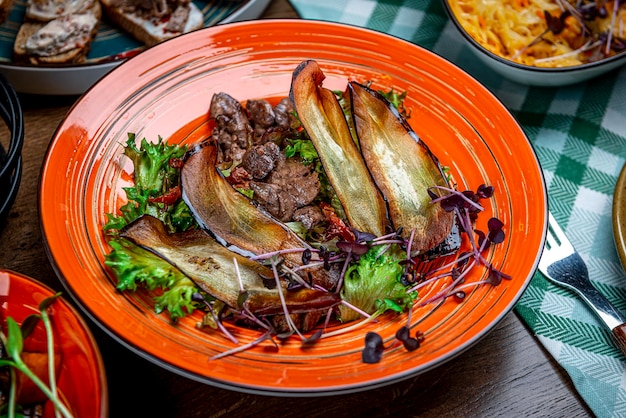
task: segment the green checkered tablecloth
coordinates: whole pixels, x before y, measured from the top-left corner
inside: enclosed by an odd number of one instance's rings
[[[461,43],[455,29],[450,22],[440,0],[290,0],[302,18],[342,22],[381,31],[407,40],[426,48],[452,61],[479,80],[499,98],[519,121],[537,152],[546,180],[551,210],[587,263],[593,283],[621,312],[626,312],[626,278],[616,253],[612,232],[612,196],[616,181],[626,159],[626,67],[585,83],[559,88],[529,87],[509,81],[481,65],[470,50]],[[570,375],[576,388],[598,417],[626,416],[626,361],[594,314],[575,295],[548,282],[538,272],[516,307],[516,312],[534,332],[545,347]]]

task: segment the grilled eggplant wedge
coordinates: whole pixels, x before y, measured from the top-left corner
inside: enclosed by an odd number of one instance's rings
[[[216,144],[209,142],[192,152],[186,159],[181,172],[181,182],[182,196],[199,225],[224,245],[233,251],[247,257],[283,251],[282,256],[287,267],[294,268],[302,265],[302,249],[310,249],[310,245],[301,239],[285,225],[260,209],[250,200],[231,186],[216,167],[218,152]],[[337,284],[340,272],[338,266],[326,271],[322,266],[306,268],[306,280],[332,291]]]
[[[321,86],[325,76],[316,62],[311,59],[303,62],[294,70],[290,94],[299,118],[315,147],[331,184],[335,190],[344,210],[346,217],[352,228],[379,236],[384,235],[389,225],[385,200],[375,184],[354,141],[342,109],[333,92]]]
[[[434,186],[448,187],[446,179],[438,160],[421,140],[394,106],[381,94],[356,82],[350,82],[349,87],[353,118],[361,151],[367,167],[377,185],[387,200],[392,223],[395,228],[402,228],[406,239],[414,229],[412,250],[424,252],[443,242],[451,232],[454,222],[454,212],[446,212],[440,205],[430,203],[431,199],[426,190]]]
[[[121,231],[120,236],[127,239],[167,261],[188,277],[202,290],[234,309],[241,309],[241,287],[245,288],[246,296],[242,306],[254,314],[261,316],[283,314],[284,310],[278,289],[270,289],[264,286],[263,277],[270,279],[273,275],[271,269],[230,251],[212,238],[204,231],[196,229],[174,234],[168,234],[162,222],[149,215],[143,215]],[[330,307],[339,303],[339,294],[301,287],[296,290],[288,290],[284,285],[282,290],[286,306],[291,314],[298,314]]]
[[[355,82],[349,83],[351,110],[356,139],[352,136],[343,111],[334,93],[321,85],[325,77],[316,61],[308,60],[301,63],[294,71],[290,95],[302,123],[317,150],[327,175],[341,202],[348,221],[353,228],[376,235],[383,235],[388,228],[397,229],[402,228],[404,237],[408,238],[415,230],[412,245],[412,251],[424,252],[442,243],[451,232],[454,222],[454,213],[444,211],[440,206],[431,204],[428,189],[434,186],[448,186],[438,160],[418,137],[395,107],[379,93]]]

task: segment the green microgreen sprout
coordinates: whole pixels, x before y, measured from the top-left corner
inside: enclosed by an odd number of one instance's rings
[[[0,338],[6,349],[8,357],[0,359],[0,366],[7,366],[11,368],[11,381],[8,408],[8,418],[16,417],[16,393],[17,388],[16,377],[16,371],[21,372],[31,380],[53,404],[57,415],[61,414],[64,418],[71,418],[72,414],[59,398],[57,393],[54,360],[54,342],[51,321],[47,311],[50,306],[61,294],[57,293],[43,300],[39,306],[40,313],[28,316],[22,323],[22,327],[11,317],[7,317],[7,335],[0,331]],[[22,359],[24,341],[34,329],[40,319],[43,323],[47,339],[48,371],[50,386],[46,385],[28,366]]]

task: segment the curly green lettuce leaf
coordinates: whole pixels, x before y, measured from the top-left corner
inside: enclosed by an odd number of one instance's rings
[[[287,158],[296,156],[300,156],[305,163],[311,163],[319,158],[316,150],[311,140],[305,139],[288,139],[288,144],[285,148],[284,151]]]
[[[167,144],[160,136],[157,142],[153,143],[148,142],[145,138],[141,140],[138,148],[136,144],[136,136],[130,132],[124,150],[124,155],[132,161],[134,170],[133,174],[134,186],[124,188],[128,202],[120,208],[120,214],[106,214],[107,222],[104,227],[105,233],[114,234],[126,225],[144,214],[149,214],[161,220],[170,232],[184,231],[196,225],[188,207],[181,198],[179,186],[180,169],[182,158],[187,151],[187,145]]]
[[[141,287],[151,290],[162,289],[162,293],[155,297],[155,310],[159,313],[165,311],[169,312],[170,317],[174,321],[191,313],[195,310],[196,306],[191,296],[199,291],[193,282],[175,267],[163,259],[123,238],[117,238],[109,241],[112,251],[105,256],[105,263],[113,272],[118,281],[116,287],[119,291],[134,291]]]
[[[411,307],[416,297],[415,292],[407,293],[407,287],[403,285],[401,279],[405,270],[401,262],[406,259],[406,253],[396,247],[392,247],[386,251],[384,246],[377,246],[371,248],[347,269],[344,279],[344,283],[341,293],[342,299],[369,314],[380,314],[388,310],[402,312]],[[360,314],[345,305],[340,305],[340,314],[342,322],[347,322],[358,318]]]
[[[124,154],[131,159],[135,170],[134,175],[135,184],[138,189],[145,190],[154,191],[158,193],[164,193],[174,185],[178,184],[177,179],[180,172],[179,168],[172,164],[169,161],[175,158],[179,159],[183,157],[188,148],[184,145],[171,145],[163,141],[159,135],[157,143],[150,143],[144,137],[140,142],[140,148],[136,148],[136,139],[135,134],[129,132]]]

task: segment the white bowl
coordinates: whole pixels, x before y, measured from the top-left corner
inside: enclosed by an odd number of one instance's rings
[[[530,66],[521,64],[501,57],[485,48],[470,35],[466,31],[457,18],[450,5],[448,0],[442,0],[448,14],[455,27],[469,45],[471,50],[482,63],[504,77],[516,82],[527,85],[552,87],[570,85],[588,80],[606,73],[626,64],[626,51],[608,58],[598,61],[575,66],[552,68]]]

